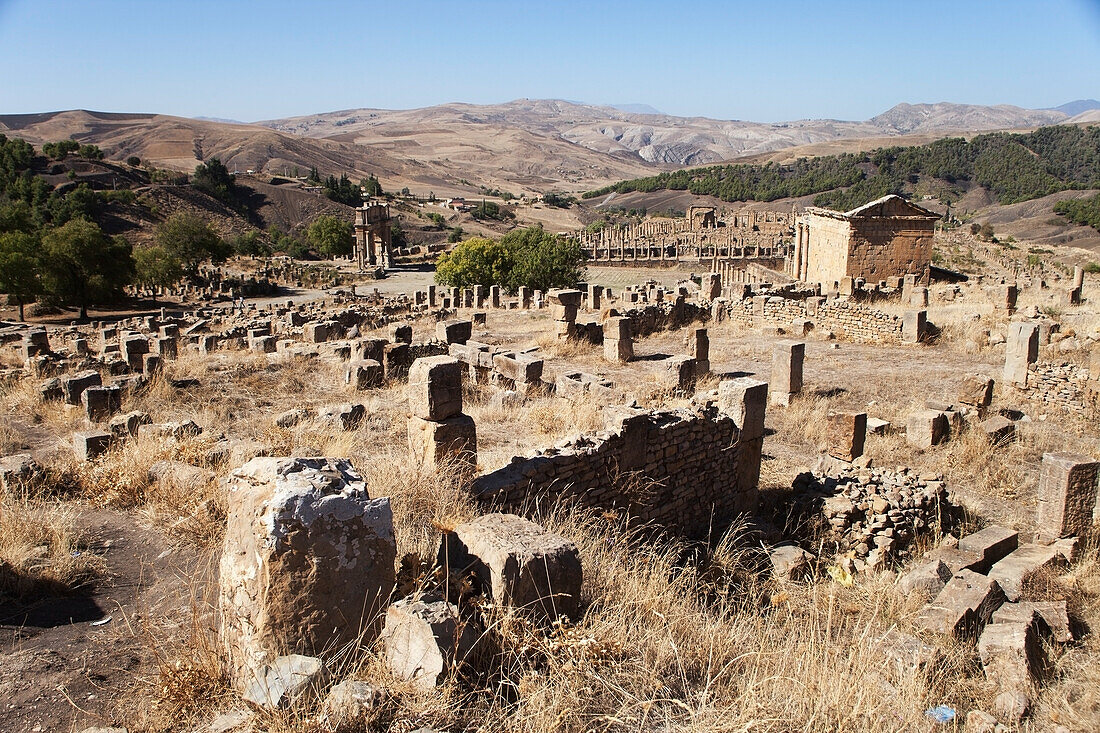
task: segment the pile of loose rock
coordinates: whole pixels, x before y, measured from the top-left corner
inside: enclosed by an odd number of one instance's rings
[[[865,458],[851,464],[831,461],[814,473],[804,472],[794,480],[795,500],[804,517],[823,516],[828,523],[828,529],[839,553],[853,553],[856,569],[866,566],[873,567],[908,557],[912,541],[917,535],[950,522],[956,510],[940,474],[921,474],[902,466],[895,470],[871,467]]]

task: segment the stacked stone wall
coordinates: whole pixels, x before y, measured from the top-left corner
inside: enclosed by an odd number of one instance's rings
[[[747,299],[731,302],[727,307],[730,319],[750,327],[769,325],[790,328],[793,321],[800,319],[810,320],[815,329],[834,332],[837,336],[861,342],[894,343],[903,341],[903,318],[857,303],[842,300],[817,302],[812,299],[801,300],[772,296],[764,298],[762,313],[758,301]]]
[[[526,457],[515,457],[508,466],[478,478],[473,485],[480,500],[504,507],[524,507],[561,498],[600,508],[624,509],[640,520],[674,528],[690,536],[701,537],[732,519],[736,514],[752,510],[756,505],[762,438],[745,439],[732,418],[711,406],[671,411],[645,411],[625,407],[613,412],[613,429],[592,435],[584,436],[561,447],[539,451]]]
[[[1028,366],[1027,386],[1016,386],[1017,391],[1023,394],[1028,400],[1048,406],[1057,407],[1065,411],[1082,414],[1095,412],[1097,390],[1094,382],[1090,383],[1088,370],[1072,364],[1064,363],[1037,362]]]

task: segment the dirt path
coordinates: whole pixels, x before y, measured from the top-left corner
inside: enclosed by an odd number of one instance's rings
[[[205,568],[194,548],[171,546],[162,533],[139,526],[136,516],[118,511],[90,509],[82,514],[79,522],[92,551],[105,558],[108,573],[85,595],[45,599],[24,610],[0,607],[0,727],[0,731],[64,731],[117,722],[117,703],[156,671],[154,649],[170,635],[172,629],[148,630],[150,620],[167,619],[179,629],[190,616],[190,579]]]

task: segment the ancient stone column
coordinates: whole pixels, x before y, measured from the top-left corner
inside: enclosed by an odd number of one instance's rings
[[[553,290],[548,294],[551,305],[551,314],[556,326],[556,333],[559,339],[567,339],[573,337],[576,332],[576,319],[581,299],[581,292],[577,290]]]
[[[1006,359],[1004,371],[1004,381],[1011,386],[1023,387],[1027,386],[1028,370],[1028,365],[1036,361],[1038,357],[1039,337],[1037,324],[1028,322],[1014,322],[1009,324],[1009,330],[1006,347]]]
[[[902,328],[902,341],[906,343],[919,343],[924,334],[927,329],[927,314],[925,310],[906,311],[903,317]]]
[[[410,415],[408,425],[409,448],[414,457],[430,467],[437,467],[453,462],[471,470],[476,467],[477,454],[476,427],[472,418],[462,413],[461,363],[448,355],[416,359],[409,371],[408,391]]]
[[[866,435],[867,413],[830,412],[827,417],[826,432],[826,450],[829,455],[840,460],[851,462],[863,454]]]
[[[771,383],[769,390],[770,395],[769,399],[770,405],[789,406],[791,397],[800,393],[803,385],[803,372],[805,348],[805,342],[791,341],[787,340],[776,343],[773,349]]]
[[[701,327],[689,329],[688,338],[688,354],[696,361],[696,369],[697,375],[701,376],[710,373],[709,346],[709,342],[708,329]]]
[[[632,360],[634,356],[631,326],[631,319],[626,317],[613,317],[604,322],[603,329],[603,352],[605,360],[614,363],[626,363]]]

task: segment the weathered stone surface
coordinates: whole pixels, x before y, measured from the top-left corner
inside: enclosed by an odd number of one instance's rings
[[[829,455],[844,461],[853,461],[863,454],[866,436],[867,413],[831,412],[827,415],[826,434],[826,450]]]
[[[322,718],[326,726],[333,729],[341,730],[354,724],[370,711],[381,698],[381,691],[368,682],[355,680],[345,680],[331,688],[322,706]]]
[[[539,382],[542,377],[544,364],[543,360],[529,354],[495,354],[492,358],[494,367],[500,375],[519,384],[532,385]]]
[[[394,324],[389,327],[390,342],[411,344],[413,339],[413,330],[411,325],[407,324]]]
[[[318,409],[318,423],[345,431],[350,431],[357,428],[365,415],[365,406],[357,403],[345,403],[336,405],[325,406]]]
[[[996,581],[968,570],[961,570],[948,582],[932,602],[924,607],[917,618],[918,625],[930,631],[953,635],[959,638],[976,637],[991,619],[993,612],[1003,604],[1006,596]]]
[[[386,661],[394,676],[422,690],[431,690],[463,661],[472,650],[478,636],[474,628],[459,617],[458,607],[439,598],[406,598],[391,605],[387,610],[385,624],[381,637],[384,644]]]
[[[243,699],[260,707],[269,709],[290,708],[306,698],[318,696],[324,686],[328,673],[322,661],[317,657],[294,654],[277,657],[271,664],[265,664],[257,670],[243,691]]]
[[[979,424],[979,428],[993,443],[1000,444],[1007,443],[1015,439],[1015,425],[1011,420],[999,415],[995,415],[983,421]]]
[[[464,344],[472,337],[472,322],[468,320],[453,320],[451,321],[441,322],[437,324],[437,338],[449,344],[455,343]]]
[[[1086,534],[1096,518],[1100,463],[1088,456],[1069,453],[1044,453],[1041,466],[1038,493],[1037,531],[1040,542],[1050,542],[1058,538]]]
[[[19,489],[25,488],[42,480],[46,476],[42,467],[29,452],[5,456],[0,459],[0,488],[13,492]]]
[[[345,383],[351,386],[358,391],[362,391],[381,386],[384,378],[383,367],[379,362],[372,360],[358,360],[350,363],[345,370]]]
[[[100,373],[94,370],[86,370],[70,376],[60,377],[60,383],[65,403],[72,405],[80,405],[82,392],[89,387],[96,386],[102,386],[102,379]]]
[[[407,429],[410,451],[416,459],[429,466],[439,466],[455,462],[473,467],[476,463],[477,451],[476,426],[472,418],[464,414],[458,414],[445,420],[439,421],[426,420],[415,415],[409,417]]]
[[[276,416],[275,422],[278,427],[285,428],[293,428],[300,424],[309,418],[310,412],[302,408],[295,408],[285,411]]]
[[[1058,545],[1023,545],[993,565],[989,572],[989,577],[995,580],[1003,589],[1008,601],[1017,601],[1022,594],[1024,582],[1029,575],[1041,569],[1065,566],[1068,562],[1064,548]]]
[[[975,407],[987,407],[991,404],[994,384],[993,380],[984,376],[971,374],[965,377],[959,388],[958,397],[958,402]]]
[[[109,432],[95,431],[81,431],[73,434],[73,447],[77,460],[86,461],[91,460],[107,452],[113,443],[114,438]]]
[[[116,385],[109,386],[89,386],[82,391],[80,397],[85,409],[86,418],[92,422],[101,422],[106,420],[120,409],[121,401],[120,390]]]
[[[771,382],[769,388],[771,405],[788,406],[792,396],[800,393],[803,385],[803,370],[805,350],[805,343],[794,341],[780,341],[773,346]]]
[[[389,380],[398,379],[406,375],[412,361],[410,347],[405,343],[391,343],[384,346],[382,364],[385,378]]]
[[[935,646],[923,642],[911,635],[891,628],[879,641],[879,645],[885,658],[901,673],[928,667],[935,664],[942,656],[940,650]]]
[[[535,523],[512,514],[489,514],[458,526],[448,534],[440,551],[440,560],[459,572],[473,572],[488,596],[496,604],[520,609],[539,618],[554,619],[561,616],[577,619],[583,575],[578,549],[570,540],[552,533]]]
[[[780,579],[793,580],[799,580],[813,573],[812,563],[816,559],[814,555],[801,548],[794,545],[786,545],[772,548],[768,551],[769,560],[772,568],[772,575]]]
[[[579,290],[566,289],[560,290],[551,290],[548,294],[549,303],[578,307],[580,306],[582,294]]]
[[[900,577],[898,584],[899,591],[906,597],[915,594],[919,594],[928,599],[935,597],[952,577],[953,571],[940,559],[933,559],[919,565]]]
[[[977,532],[964,536],[959,540],[958,549],[965,553],[973,553],[981,556],[981,564],[971,569],[986,574],[994,564],[1018,548],[1019,544],[1019,533],[1014,530],[998,525],[992,525]]]
[[[227,652],[231,675],[239,686],[251,685],[252,677],[281,652],[316,655],[363,636],[369,641],[378,631],[381,612],[395,583],[394,565],[396,552],[391,511],[388,498],[370,499],[363,480],[346,459],[320,458],[255,458],[231,474],[228,483],[228,523],[220,569],[221,636]]]
[[[676,384],[676,389],[681,392],[688,393],[694,393],[697,377],[697,370],[695,360],[689,356],[674,356],[664,361],[665,368],[672,376]]]
[[[996,729],[998,724],[995,717],[983,711],[975,709],[968,712],[965,720],[964,733],[997,733]]]
[[[1073,640],[1073,636],[1065,600],[1053,601],[1005,603],[993,615],[993,624],[1020,622],[1026,622],[1037,614],[1045,628],[1039,628],[1043,635],[1048,635],[1056,642],[1067,643]]]
[[[1031,690],[1034,682],[1041,674],[1044,663],[1042,648],[1036,626],[1036,615],[1025,620],[1006,623],[994,623],[986,626],[979,639],[978,650],[987,679],[991,680],[1003,691],[1027,696]]]
[[[108,427],[111,433],[117,438],[122,439],[137,436],[141,425],[152,424],[151,418],[147,413],[139,411],[134,411],[124,414],[115,416],[108,422]]]
[[[907,418],[906,429],[906,436],[909,443],[919,448],[929,448],[947,440],[950,430],[948,418],[943,412],[932,410],[921,410],[912,414]]]
[[[604,359],[612,363],[626,363],[634,359],[633,339],[610,339],[605,337],[602,346]]]
[[[407,392],[410,412],[415,416],[425,420],[442,421],[460,414],[462,410],[462,367],[459,361],[449,356],[436,356],[417,359],[410,368]]]
[[[742,432],[742,439],[750,440],[763,437],[764,433],[768,388],[768,383],[746,377],[720,381],[718,392],[718,409],[732,417],[735,424]]]

